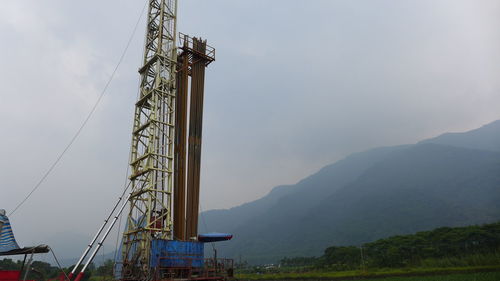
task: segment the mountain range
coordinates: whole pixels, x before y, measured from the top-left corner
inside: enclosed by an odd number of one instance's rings
[[[500,120],[474,130],[462,133],[449,133],[414,144],[379,148],[351,155],[324,168],[294,185],[278,186],[261,199],[226,210],[213,210],[202,213],[204,223],[200,223],[200,231],[231,232],[234,236],[232,241],[216,244],[220,254],[258,264],[277,262],[284,257],[305,256],[320,256],[325,248],[334,245],[357,245],[393,235],[407,234],[445,226],[462,226],[500,221]]]

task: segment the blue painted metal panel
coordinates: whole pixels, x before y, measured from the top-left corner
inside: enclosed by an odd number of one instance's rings
[[[204,263],[204,244],[199,242],[169,240],[162,240],[158,239],[152,241],[151,250],[151,267],[155,267],[159,266],[164,267],[203,267]]]

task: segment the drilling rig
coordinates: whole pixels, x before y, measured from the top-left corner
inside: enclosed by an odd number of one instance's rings
[[[213,258],[204,259],[204,243],[230,240],[233,235],[220,233],[198,234],[198,223],[203,111],[205,68],[215,60],[215,50],[204,40],[177,32],[177,0],[149,0],[143,63],[139,70],[140,82],[138,98],[135,105],[130,158],[129,194],[121,197],[69,275],[70,281],[100,236],[102,237],[74,281],[80,281],[86,268],[90,264],[122,212],[128,206],[128,213],[121,246],[121,259],[115,266],[115,278],[124,281],[177,280],[227,280],[233,277],[233,260],[217,258],[216,250]],[[109,224],[105,232],[104,227]]]
[[[123,236],[121,276],[121,280],[155,280],[174,279],[221,280],[232,276],[232,261],[223,259],[204,259],[204,242],[228,240],[232,236],[224,235],[198,236],[198,222],[203,111],[205,68],[215,60],[215,49],[207,45],[205,40],[190,37],[184,34],[179,35],[180,47],[177,47],[177,0],[149,0],[143,66],[139,69],[140,77],[139,95],[135,108],[130,161],[131,171],[130,179],[132,191],[129,197],[129,211]]]

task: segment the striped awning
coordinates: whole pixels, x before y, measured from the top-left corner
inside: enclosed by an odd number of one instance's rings
[[[0,253],[4,252],[8,252],[14,250],[19,249],[19,247],[15,239],[10,222],[7,216],[0,213]]]

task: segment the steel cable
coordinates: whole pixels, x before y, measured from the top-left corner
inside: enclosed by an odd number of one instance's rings
[[[57,257],[55,253],[51,247],[49,247],[49,249],[53,256],[60,270],[64,275],[66,279],[64,280],[69,280],[69,278],[65,272],[64,271],[60,263],[57,258]]]
[[[86,118],[72,138],[68,144],[63,150],[45,173],[28,194],[14,209],[8,216],[12,216],[31,196],[40,186],[54,169],[60,161],[64,155],[74,143],[81,133],[86,125],[93,115],[101,101],[107,92],[107,90],[112,81],[128,50],[134,37],[145,9],[147,5],[145,4],[135,25],[128,41],[124,50],[121,55],[117,64],[95,103]]]

